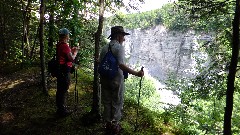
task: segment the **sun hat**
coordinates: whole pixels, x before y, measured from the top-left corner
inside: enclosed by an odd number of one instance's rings
[[[111,33],[109,37],[108,38],[112,37],[114,35],[119,34],[130,35],[130,34],[125,32],[122,26],[115,26],[111,28]]]
[[[65,35],[72,34],[70,32],[67,28],[63,28],[59,30],[59,35]]]

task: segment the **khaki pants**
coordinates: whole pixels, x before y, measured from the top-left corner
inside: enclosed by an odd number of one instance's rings
[[[125,87],[124,83],[123,78],[117,81],[115,80],[110,80],[101,78],[101,83],[102,103],[104,107],[103,116],[104,120],[107,122],[115,121],[119,122],[121,118],[122,114],[121,112],[123,108],[123,99]]]

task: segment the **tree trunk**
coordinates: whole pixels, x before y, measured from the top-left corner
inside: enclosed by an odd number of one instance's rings
[[[54,40],[53,35],[54,37],[54,10],[55,4],[52,4],[51,0],[50,3],[50,7],[51,5],[50,9],[50,13],[49,24],[49,31],[48,46],[48,53],[51,54],[53,49],[53,44]]]
[[[22,4],[23,16],[23,20],[22,21],[23,25],[23,29],[22,33],[23,31],[22,38],[22,43],[21,47],[22,53],[22,58],[21,56],[22,59],[21,68],[23,68],[24,56],[25,52],[24,51],[24,44],[25,30],[25,23],[26,25],[25,20],[25,13],[26,15],[25,11],[26,12],[24,7],[24,3],[22,0]]]
[[[103,19],[104,11],[104,0],[99,0],[100,5],[99,12],[99,23],[97,32],[95,34],[95,51],[94,60],[95,58],[94,65],[94,76],[93,93],[93,97],[92,112],[97,113],[95,114],[100,114],[99,101],[99,99],[100,95],[98,89],[99,91],[99,80],[98,67],[98,63],[99,62],[95,61],[99,59],[99,51],[100,41],[102,33],[103,25],[104,17]]]
[[[40,52],[41,68],[41,72],[42,82],[43,92],[46,94],[48,94],[47,88],[46,75],[45,59],[44,54],[44,42],[43,37],[44,33],[43,29],[44,25],[43,27],[44,15],[44,0],[41,0],[40,11],[40,21],[39,36],[40,48]]]
[[[234,15],[233,25],[233,29],[232,46],[232,53],[231,62],[230,64],[228,78],[226,96],[226,104],[224,118],[224,135],[231,135],[231,121],[233,106],[233,102],[234,86],[236,70],[238,61],[239,49],[239,23],[240,11],[240,7],[239,2],[240,0],[236,0],[235,17]]]
[[[25,31],[24,35],[25,49],[25,56],[28,57],[29,57],[30,53],[29,38],[29,30],[30,26],[29,28],[31,16],[31,8],[30,8],[32,0],[28,0],[27,7],[26,5],[24,17],[25,23]]]
[[[5,33],[4,35],[5,31],[5,24],[6,26],[5,21],[4,11],[5,11],[4,1],[0,1],[0,32],[1,30],[0,35],[0,60],[4,60],[5,62],[7,55],[6,57],[7,48],[5,44],[5,35],[4,37]]]
[[[36,41],[39,36],[40,23],[37,27],[36,34],[35,36],[33,45],[31,49],[30,55],[30,59],[34,58],[33,57],[34,52],[36,44]]]
[[[22,47],[21,45],[22,53],[22,65],[21,65],[23,68],[24,57],[26,56],[25,47],[25,42],[27,46],[29,46],[28,35],[29,27],[28,29],[29,23],[29,21],[30,17],[28,17],[28,13],[29,15],[32,14],[27,12],[30,12],[29,7],[31,3],[31,0],[28,0],[26,7],[24,4],[24,1],[22,1],[23,18],[23,27],[22,42]],[[27,51],[29,49],[28,47]]]

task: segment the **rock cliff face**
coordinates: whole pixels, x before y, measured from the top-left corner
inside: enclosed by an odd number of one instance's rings
[[[149,75],[162,82],[167,79],[169,73],[173,73],[179,76],[183,76],[190,77],[194,76],[195,72],[196,72],[194,68],[195,62],[195,56],[201,55],[198,51],[198,42],[205,41],[211,41],[212,39],[210,35],[204,34],[197,34],[193,31],[188,31],[184,33],[179,32],[175,31],[170,31],[166,30],[164,26],[159,25],[148,29],[125,30],[132,35],[125,36],[126,41],[124,43],[126,53],[127,63],[132,66],[139,67],[144,66],[145,71],[147,71]],[[110,35],[109,30],[105,35]]]
[[[148,29],[125,30],[132,35],[125,36],[126,41],[124,42],[125,52],[126,52],[127,64],[134,67],[138,67],[139,70],[141,66],[144,66],[144,70],[146,74],[154,78],[154,81],[156,85],[156,88],[161,96],[161,101],[172,104],[177,104],[181,101],[172,92],[164,89],[164,81],[168,78],[168,74],[172,73],[178,76],[190,77],[194,77],[197,72],[195,68],[196,58],[207,58],[207,55],[199,51],[199,42],[211,42],[213,37],[209,34],[197,34],[193,31],[188,31],[183,33],[176,31],[170,31],[166,30],[163,26],[159,25]],[[107,36],[110,35],[110,31],[105,33]]]

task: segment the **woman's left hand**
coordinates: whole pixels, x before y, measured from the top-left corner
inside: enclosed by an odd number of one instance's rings
[[[73,54],[74,52],[74,54],[78,52],[79,48],[80,47],[73,47],[71,50]]]

